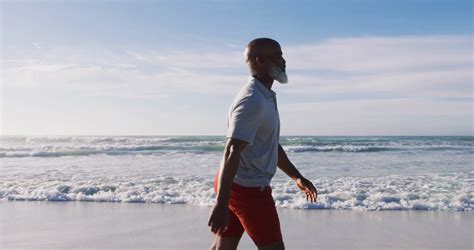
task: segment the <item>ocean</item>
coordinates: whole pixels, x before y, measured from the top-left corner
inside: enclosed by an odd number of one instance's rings
[[[222,159],[225,136],[0,136],[0,200],[17,201],[134,202],[210,206],[214,203],[213,178]],[[319,192],[318,203],[308,203],[295,185],[282,171],[278,171],[272,181],[273,195],[277,206],[294,209],[338,209],[364,211],[391,210],[472,211],[474,207],[473,185],[474,181],[474,136],[282,136],[280,142],[287,152],[290,159],[305,177],[313,181]]]

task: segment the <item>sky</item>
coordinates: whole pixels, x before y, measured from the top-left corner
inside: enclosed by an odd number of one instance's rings
[[[258,37],[270,37],[280,42],[287,65],[289,84],[274,83],[272,89],[276,92],[281,123],[281,135],[474,135],[473,68],[473,6],[471,1],[403,1],[357,1],[353,0],[325,1],[77,1],[4,1],[0,2],[1,121],[1,135],[225,135],[227,126],[227,114],[233,98],[248,79],[248,70],[243,58],[243,51],[249,41]]]

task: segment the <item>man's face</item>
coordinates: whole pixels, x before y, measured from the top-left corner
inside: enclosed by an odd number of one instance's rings
[[[270,52],[268,56],[266,56],[268,73],[272,79],[273,79],[281,83],[286,83],[288,82],[288,78],[286,72],[286,62],[282,55],[282,52],[280,46],[274,46],[274,47]]]
[[[280,46],[272,46],[267,57],[270,61],[272,63],[277,67],[285,72],[286,72],[286,61],[283,57],[283,54],[281,49]]]

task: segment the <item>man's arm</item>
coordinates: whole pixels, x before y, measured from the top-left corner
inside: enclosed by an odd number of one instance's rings
[[[224,154],[224,159],[220,167],[218,180],[217,204],[221,204],[227,206],[229,201],[230,196],[230,192],[233,180],[239,166],[240,158],[241,153],[248,143],[244,141],[237,139],[233,138],[229,138],[226,144]]]
[[[277,164],[280,169],[284,172],[292,179],[295,181],[299,178],[303,177],[296,168],[291,162],[287,156],[286,153],[280,144],[278,146],[278,162]]]
[[[287,174],[290,178],[294,180],[299,188],[305,193],[307,201],[316,202],[317,196],[317,191],[313,184],[308,180],[302,176],[296,168],[291,162],[287,156],[286,153],[280,144],[278,146],[278,162],[277,164],[280,169]]]
[[[227,142],[224,151],[224,159],[220,167],[218,179],[217,197],[217,201],[212,210],[209,220],[208,225],[213,233],[224,230],[227,225],[228,221],[228,205],[230,197],[231,188],[234,177],[237,171],[239,165],[241,152],[246,147],[248,143],[244,141],[238,139],[230,138]]]

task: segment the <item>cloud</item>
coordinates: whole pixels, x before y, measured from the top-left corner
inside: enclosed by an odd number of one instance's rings
[[[143,51],[126,51],[126,54],[129,55],[136,60],[151,65],[155,65],[164,66],[172,68],[193,69],[214,69],[237,68],[242,68],[244,64],[243,52],[239,51],[211,52],[201,51],[203,52],[189,51],[174,51],[165,53],[153,50],[145,50]]]
[[[280,105],[280,115],[282,122],[286,127],[285,134],[300,134],[353,135],[465,135],[474,134],[472,116],[473,108],[470,102],[454,102],[419,99],[404,99],[372,100],[349,100],[299,103]]]
[[[41,49],[40,44],[36,42],[33,42],[32,45],[34,45],[36,49]]]
[[[351,93],[360,95],[372,93],[384,93],[397,97],[401,96],[410,97],[416,96],[420,97],[437,97],[441,96],[452,97],[468,97],[472,96],[472,67],[461,66],[463,67],[451,68],[429,69],[416,71],[386,72],[376,72],[369,74],[334,75],[328,76],[317,76],[302,74],[296,74],[290,79],[294,85],[292,88],[285,88],[283,91],[287,93],[307,95],[308,94],[318,95],[331,94],[340,94]]]
[[[338,72],[363,73],[388,72],[399,71],[411,71],[435,67],[443,67],[472,64],[472,36],[403,36],[401,37],[372,37],[350,38],[340,38],[330,39],[317,44],[312,44],[292,46],[284,50],[288,58],[288,64],[297,69],[312,70],[330,70]]]
[[[333,38],[315,43],[282,45],[290,80],[289,85],[275,85],[274,89],[278,92],[283,134],[392,134],[472,134],[473,120],[473,65],[472,36],[420,36]],[[100,97],[129,98],[149,100],[167,99],[168,106],[144,113],[147,107],[139,106],[140,111],[131,111],[127,113],[137,114],[136,120],[146,120],[159,114],[166,118],[164,113],[184,112],[173,107],[184,102],[192,109],[176,117],[189,117],[184,124],[195,122],[203,129],[217,127],[216,114],[224,114],[232,98],[247,79],[247,68],[243,59],[243,50],[224,44],[225,49],[209,51],[173,51],[154,49],[133,49],[113,50],[101,48],[71,48],[63,46],[38,50],[34,54],[25,52],[22,57],[3,57],[1,62],[3,95],[9,95],[1,105],[13,107],[5,111],[9,118],[9,130],[18,132],[15,128],[24,123],[14,110],[23,110],[23,117],[35,117],[39,111],[51,112],[50,107],[40,107],[41,103],[30,104],[31,110],[12,104],[17,99],[26,103],[35,101],[23,97],[22,93],[36,93],[33,96],[76,96],[97,97],[97,111],[101,104]],[[55,108],[61,117],[55,117],[60,124],[68,115],[77,115],[61,109],[61,102]],[[108,117],[108,112],[117,112],[104,105],[102,113],[93,114],[98,117]],[[190,95],[200,96],[198,102],[183,98]],[[194,109],[202,109],[204,113],[194,114]],[[22,55],[21,51],[15,51],[14,55]],[[140,118],[138,114],[143,114],[147,118]],[[121,112],[117,119],[123,119]]]
[[[321,96],[325,94],[351,94],[363,95],[384,92],[395,97],[407,97],[420,96],[428,98],[440,97],[453,98],[464,98],[472,96],[472,73],[473,67],[472,36],[419,36],[335,38],[315,43],[282,46],[287,62],[291,84],[280,90],[284,94]],[[233,95],[246,79],[247,70],[243,58],[243,51],[237,50],[225,51],[172,51],[128,49],[121,51],[115,51],[97,48],[92,49],[80,48],[57,47],[44,52],[35,58],[10,58],[2,61],[3,80],[8,87],[34,87],[61,89],[76,89],[86,95],[123,96],[164,96],[189,93],[200,93],[212,95]]]
[[[78,66],[80,65],[75,64],[50,64],[32,63],[28,63],[30,64],[24,66],[11,69],[11,72],[19,74],[25,73],[36,72],[50,72],[52,73],[71,68]]]

